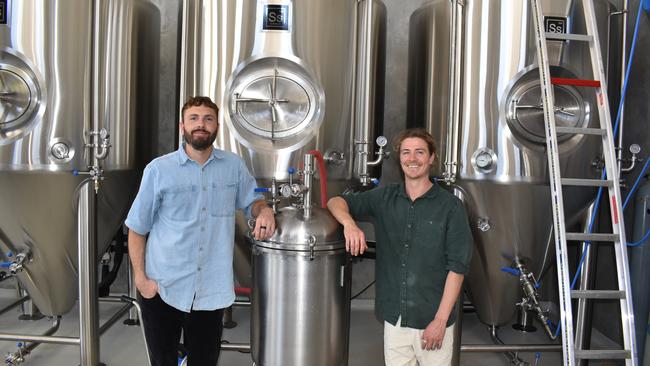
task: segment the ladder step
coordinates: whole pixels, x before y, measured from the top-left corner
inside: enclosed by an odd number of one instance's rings
[[[571,297],[575,299],[579,298],[586,299],[625,299],[626,297],[625,292],[617,290],[571,290]]]
[[[612,182],[609,180],[587,179],[563,178],[561,180],[561,185],[572,186],[580,186],[603,187],[608,187],[612,185]]]
[[[588,135],[599,135],[603,136],[607,133],[605,129],[593,128],[583,128],[569,127],[565,127],[557,126],[556,129],[557,133],[579,134]]]
[[[619,240],[619,236],[617,234],[597,233],[576,233],[566,232],[566,240],[583,241],[610,242],[615,242]]]
[[[575,355],[577,359],[600,359],[604,360],[621,359],[630,359],[631,355],[629,350],[575,350]]]
[[[569,78],[565,78],[551,77],[551,83],[555,85],[565,85],[576,86],[593,87],[597,88],[601,86],[600,81],[596,80],[577,79]]]
[[[570,40],[590,42],[593,40],[593,37],[589,35],[580,34],[560,33],[551,33],[547,32],[546,31],[545,36],[547,40]]]

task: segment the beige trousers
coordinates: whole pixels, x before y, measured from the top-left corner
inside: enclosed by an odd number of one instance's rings
[[[437,350],[426,350],[422,349],[422,335],[425,330],[405,327],[401,327],[401,316],[395,326],[385,321],[384,324],[384,353],[386,366],[447,366],[451,364],[453,349],[453,334],[454,324],[446,328],[441,348]]]

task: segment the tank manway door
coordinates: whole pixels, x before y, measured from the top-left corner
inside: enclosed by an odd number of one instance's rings
[[[275,147],[284,140],[296,143],[299,137],[313,130],[321,119],[318,112],[322,110],[319,89],[312,79],[298,64],[286,59],[273,57],[258,60],[249,64],[238,73],[231,88],[231,100],[229,104],[229,114],[235,128],[240,136],[248,140],[263,140],[273,142]]]
[[[0,64],[0,145],[5,145],[19,138],[27,132],[28,126],[32,120],[38,105],[38,90],[35,83],[28,73],[21,69],[12,65],[6,64]]]
[[[293,2],[288,0],[264,1],[257,1],[254,42],[250,55],[239,64],[231,76],[227,88],[226,103],[228,107],[227,122],[230,128],[244,145],[255,150],[273,152],[284,149],[292,151],[302,147],[316,132],[323,120],[325,97],[323,89],[314,73],[304,59],[300,58],[293,49],[294,33]]]

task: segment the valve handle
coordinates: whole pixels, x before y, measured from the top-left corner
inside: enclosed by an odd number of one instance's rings
[[[521,274],[519,270],[515,268],[509,267],[501,267],[501,271],[505,272],[517,277]]]

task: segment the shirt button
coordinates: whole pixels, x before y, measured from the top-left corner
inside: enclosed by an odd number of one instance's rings
[[[197,270],[200,271],[201,271],[201,267],[198,267]]]
[[[204,207],[203,206],[202,211],[206,211],[206,207]]]
[[[405,244],[405,248],[408,248],[410,246],[407,244]]]
[[[406,285],[406,282],[402,282],[402,285]]]
[[[408,224],[407,227],[410,228],[411,228],[411,224]]]
[[[405,267],[405,263],[404,264],[403,262],[402,267]]]
[[[206,191],[207,189],[207,187],[203,186],[203,191]]]
[[[202,226],[200,230],[203,231],[204,231],[205,228],[203,227]]]

